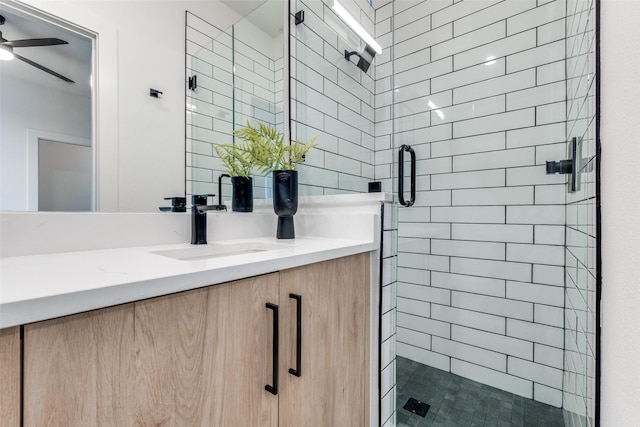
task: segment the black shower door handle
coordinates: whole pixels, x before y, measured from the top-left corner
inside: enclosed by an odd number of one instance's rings
[[[301,295],[290,293],[288,297],[296,300],[296,369],[289,368],[289,373],[300,378],[301,374],[301,343],[302,327],[301,323],[302,312],[301,314],[302,306],[302,299]]]
[[[272,371],[272,385],[265,385],[265,390],[266,390],[274,395],[278,395],[278,356],[279,352],[278,343],[278,305],[270,303],[266,303],[266,308],[273,310],[273,334]]]
[[[400,204],[406,207],[412,206],[415,202],[415,198],[416,192],[415,188],[416,176],[416,157],[415,152],[411,146],[403,144],[400,148],[399,155],[398,172],[399,170],[398,183],[398,195]],[[410,186],[410,200],[405,202],[404,195],[404,153],[407,150],[410,154],[411,165]]]

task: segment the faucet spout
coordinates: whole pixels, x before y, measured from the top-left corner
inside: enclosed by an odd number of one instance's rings
[[[200,244],[207,244],[207,210],[212,210],[216,209],[216,206],[211,206],[207,205],[207,198],[215,196],[216,195],[211,194],[209,195],[193,195],[192,198],[191,232],[191,244],[199,245]]]

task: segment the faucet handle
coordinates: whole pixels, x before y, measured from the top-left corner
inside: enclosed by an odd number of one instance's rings
[[[198,206],[207,205],[208,199],[208,197],[215,197],[215,194],[203,194],[201,195],[192,195],[192,206]]]

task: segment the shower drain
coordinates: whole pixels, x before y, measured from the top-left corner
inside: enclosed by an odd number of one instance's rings
[[[422,417],[425,417],[427,413],[431,406],[414,398],[409,398],[403,407],[403,409],[418,415]]]

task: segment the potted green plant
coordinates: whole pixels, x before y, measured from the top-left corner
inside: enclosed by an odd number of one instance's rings
[[[215,150],[222,161],[228,175],[230,176],[232,185],[232,211],[241,212],[253,212],[253,182],[252,178],[254,166],[254,161],[250,150],[246,143],[242,144],[223,144],[215,146]]]
[[[310,149],[316,146],[315,137],[307,142],[294,141],[289,144],[285,144],[284,135],[274,127],[261,123],[256,126],[247,123],[246,127],[235,130],[234,134],[243,140],[248,142],[252,160],[258,170],[265,174],[273,173],[273,199],[274,211],[278,217],[277,238],[282,239],[291,239],[295,237],[293,217],[297,211],[298,199],[298,179],[296,167],[299,163],[303,162]]]

